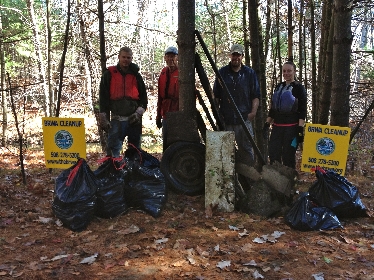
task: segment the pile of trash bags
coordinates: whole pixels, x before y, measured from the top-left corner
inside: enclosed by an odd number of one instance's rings
[[[358,189],[344,177],[333,171],[325,170],[322,168],[318,167],[314,169],[317,179],[311,186],[307,192],[301,194],[298,198],[292,205],[290,209],[285,216],[286,223],[295,229],[304,231],[317,230],[326,230],[339,228],[343,228],[339,219],[344,218],[368,217],[367,209],[360,199]]]
[[[167,195],[165,181],[164,177],[160,170],[160,164],[159,160],[143,150],[130,147],[126,151],[123,157],[119,158],[107,157],[101,160],[101,164],[96,170],[92,171],[86,161],[82,158],[78,159],[77,163],[71,167],[65,170],[57,177],[55,185],[55,196],[52,205],[52,209],[56,217],[62,221],[63,225],[73,231],[81,231],[87,228],[89,224],[95,216],[102,218],[113,218],[125,213],[131,208],[141,210],[155,218],[159,217],[167,199]]]

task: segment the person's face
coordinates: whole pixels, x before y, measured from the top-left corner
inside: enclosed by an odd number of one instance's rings
[[[132,61],[132,53],[123,51],[122,50],[118,56],[119,62],[121,68],[127,68],[130,64]]]
[[[233,53],[230,55],[231,61],[231,63],[233,67],[237,67],[241,66],[243,57],[243,55],[239,53]]]
[[[177,55],[173,53],[167,53],[166,55],[165,53],[164,59],[168,67],[177,67],[178,63],[178,55]]]
[[[284,80],[287,82],[293,82],[295,78],[295,71],[293,65],[288,64],[284,64],[282,68],[282,72]]]

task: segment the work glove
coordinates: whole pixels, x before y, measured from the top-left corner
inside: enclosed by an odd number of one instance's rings
[[[99,122],[100,128],[106,132],[108,132],[111,127],[110,123],[107,117],[106,118],[106,114],[105,112],[101,112],[100,114],[99,112]]]
[[[263,128],[263,137],[266,141],[268,138],[269,131],[270,125],[270,123],[269,122],[265,122]]]
[[[138,107],[135,112],[131,115],[130,115],[128,120],[130,125],[137,125],[141,124],[141,122],[142,116],[145,111],[146,110],[142,107]]]
[[[163,127],[162,126],[161,116],[157,116],[156,119],[156,124],[159,129]]]
[[[144,114],[145,110],[144,108],[139,106],[136,110],[136,112],[140,117]]]
[[[141,116],[137,113],[136,112],[131,115],[129,117],[128,121],[130,125],[137,125],[141,123]]]
[[[304,141],[304,127],[302,126],[298,126],[298,130],[296,131],[298,131],[297,140],[299,144],[303,143]]]

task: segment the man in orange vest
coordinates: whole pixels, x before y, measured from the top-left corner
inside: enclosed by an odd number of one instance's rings
[[[132,50],[128,47],[122,47],[119,52],[118,57],[119,63],[115,66],[110,66],[103,74],[101,79],[99,95],[100,115],[99,114],[101,128],[108,132],[107,147],[107,156],[119,157],[122,150],[122,146],[125,138],[127,136],[128,143],[140,148],[142,129],[142,116],[147,108],[148,103],[148,99],[144,82],[137,65],[132,62],[133,55]]]
[[[156,124],[158,128],[162,128],[163,146],[164,152],[167,147],[167,138],[168,130],[167,132],[166,112],[172,112],[179,111],[179,102],[178,65],[178,51],[176,47],[170,46],[165,51],[164,59],[167,65],[167,66],[163,68],[160,74],[158,82],[158,96],[157,109]]]

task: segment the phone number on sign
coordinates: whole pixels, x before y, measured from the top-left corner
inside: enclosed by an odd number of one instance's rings
[[[333,160],[320,159],[309,157],[308,160],[309,163],[319,164],[323,165],[332,166],[339,166],[339,161]]]

